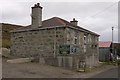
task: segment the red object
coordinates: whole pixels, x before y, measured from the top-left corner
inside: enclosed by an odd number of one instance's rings
[[[75,18],[73,18],[73,21],[75,21]]]
[[[112,54],[110,54],[110,59],[112,59]]]
[[[35,7],[40,7],[40,3],[38,3],[33,6]]]
[[[37,7],[36,3],[34,6],[35,7]]]
[[[99,47],[110,47],[110,46],[112,42],[99,42]]]
[[[38,8],[40,5],[40,3],[37,3]]]

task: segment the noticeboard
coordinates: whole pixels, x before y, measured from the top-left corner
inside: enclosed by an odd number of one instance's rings
[[[76,48],[74,47],[72,47],[71,50],[73,53],[76,53]]]
[[[62,54],[65,52],[67,53],[65,54],[70,54],[70,45],[59,45],[59,53]]]

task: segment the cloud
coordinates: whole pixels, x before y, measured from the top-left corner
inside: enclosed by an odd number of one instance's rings
[[[43,20],[50,18],[54,16],[57,16],[62,18],[68,21],[70,21],[73,19],[71,18],[76,18],[76,20],[78,20],[79,25],[82,26],[87,29],[91,30],[100,34],[100,40],[109,41],[111,41],[111,35],[108,34],[111,34],[111,27],[114,26],[116,27],[118,23],[117,22],[118,14],[117,10],[118,6],[116,2],[116,4],[112,2],[41,2],[41,6],[43,7]],[[25,2],[21,0],[21,2],[16,2],[13,0],[12,0],[8,2],[4,1],[0,3],[0,7],[2,7],[2,20],[0,20],[2,22],[11,23],[20,25],[24,25],[25,26],[31,24],[31,15],[30,17],[31,12],[31,8],[36,2],[33,1],[29,2]],[[117,32],[115,32],[115,41],[117,41]],[[111,7],[107,9],[105,8],[109,7],[110,5]],[[116,5],[112,6],[111,5],[115,4]],[[0,10],[1,12],[1,8]],[[105,9],[107,10],[104,10]]]

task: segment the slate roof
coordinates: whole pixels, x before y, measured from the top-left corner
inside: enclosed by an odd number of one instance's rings
[[[99,42],[99,47],[102,48],[106,48],[111,46],[112,42]]]
[[[54,27],[52,28],[57,27],[68,27],[77,29],[87,33],[89,33],[99,36],[99,35],[93,32],[83,28],[79,26],[75,26],[73,25],[69,22],[61,18],[57,17],[55,17],[42,21],[42,26],[38,27],[40,28],[35,29],[31,28],[31,25],[22,27],[11,31],[9,32],[17,32],[29,30],[39,30],[40,29]]]

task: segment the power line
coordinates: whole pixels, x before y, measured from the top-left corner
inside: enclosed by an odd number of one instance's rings
[[[112,7],[118,3],[115,3],[102,10],[91,16],[87,17],[80,22],[84,23],[83,22],[88,20],[90,17],[94,17],[100,14],[101,13],[102,13]],[[87,19],[86,20],[86,18],[87,18]]]
[[[118,3],[115,3],[113,4],[101,11],[97,13],[90,17],[94,17],[101,13],[103,13],[103,11],[105,11],[117,4]]]

